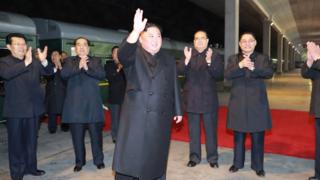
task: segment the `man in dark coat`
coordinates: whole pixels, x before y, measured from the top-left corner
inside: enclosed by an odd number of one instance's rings
[[[57,51],[53,51],[51,54],[51,59],[52,63],[54,66],[54,74],[50,76],[47,77],[46,92],[46,103],[48,118],[48,130],[51,134],[56,132],[57,126],[57,117],[61,115],[65,96],[66,86],[66,82],[61,77],[62,64],[61,59],[60,53]],[[61,123],[61,130],[66,131],[67,129],[66,124],[64,124],[64,127]]]
[[[189,135],[190,139],[190,148],[189,161],[187,165],[189,167],[193,167],[201,162],[201,139],[200,117],[203,116],[205,130],[207,159],[211,167],[215,167],[218,168],[217,134],[217,118],[219,105],[216,87],[216,81],[223,79],[223,73],[224,69],[222,56],[208,47],[209,40],[205,31],[197,31],[194,35],[194,49],[186,47],[184,50],[185,58],[179,62],[178,69],[179,74],[185,75],[185,83],[183,92],[184,104],[184,111],[188,112]]]
[[[228,109],[227,128],[234,130],[234,157],[233,164],[228,171],[235,172],[244,167],[245,153],[245,139],[246,133],[250,133],[252,142],[251,161],[251,168],[256,171],[257,176],[265,176],[265,172],[263,168],[264,146],[264,139],[265,131],[271,128],[271,121],[268,100],[264,80],[272,77],[273,73],[271,61],[267,56],[258,53],[254,51],[257,41],[252,33],[245,33],[241,36],[239,44],[241,51],[240,53],[229,57],[225,76],[228,80],[232,80],[232,85]]]
[[[315,166],[315,175],[311,177],[309,177],[309,180],[319,180],[320,178],[320,92],[320,48],[313,42],[307,42],[307,60],[304,64],[301,70],[301,75],[305,78],[311,79],[312,81],[312,90],[311,95],[310,110],[310,114],[315,117],[316,139],[316,145]]]
[[[46,59],[47,53],[47,46],[42,53],[38,48],[37,48],[39,59],[32,58],[31,46],[27,49],[26,39],[23,34],[11,33],[6,38],[7,47],[12,54],[1,59],[0,60],[0,77],[4,80],[5,92],[3,115],[7,119],[8,141],[8,146],[9,162],[11,178],[14,180],[22,180],[25,174],[30,174],[36,176],[40,176],[45,174],[45,171],[37,169],[37,137],[39,118],[45,111],[44,104],[44,93],[40,87],[40,75],[49,75],[53,73],[53,69]]]
[[[63,109],[62,118],[62,123],[69,123],[76,158],[74,172],[81,171],[86,162],[85,155],[86,154],[84,140],[86,127],[88,128],[90,135],[93,159],[94,163],[99,170],[105,167],[103,162],[104,156],[102,150],[102,130],[104,119],[103,106],[98,83],[106,76],[100,59],[89,56],[89,40],[83,37],[79,37],[74,40],[75,49],[77,56],[66,58],[61,73],[62,78],[67,79],[67,87],[66,96]]]
[[[120,112],[121,106],[123,102],[125,92],[126,82],[125,75],[123,69],[123,67],[119,61],[118,56],[118,51],[119,47],[115,45],[112,49],[112,61],[107,61],[104,67],[106,73],[106,77],[108,81],[109,85],[108,106],[110,110],[111,116],[111,133],[112,139],[115,144],[116,141],[118,128],[120,116]]]
[[[120,61],[123,65],[127,80],[127,84],[125,98],[121,111],[120,121],[118,134],[113,161],[113,170],[116,171],[116,180],[134,179],[138,178],[141,180],[165,179],[170,140],[171,123],[173,119],[179,122],[182,120],[182,113],[180,101],[180,97],[175,64],[175,59],[167,54],[161,49],[162,41],[161,33],[159,27],[154,24],[146,24],[147,20],[142,20],[143,10],[137,9],[134,19],[134,26],[133,30],[121,46],[119,52],[119,57]]]

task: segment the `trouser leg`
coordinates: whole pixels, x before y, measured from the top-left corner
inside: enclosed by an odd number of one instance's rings
[[[251,168],[256,171],[263,170],[264,152],[264,138],[265,132],[263,131],[261,132],[259,132],[251,133],[252,146],[251,155]]]
[[[82,123],[71,123],[70,126],[71,133],[72,137],[73,147],[74,145],[75,158],[75,162],[77,166],[81,166],[85,165],[86,160],[85,159],[85,155],[86,153],[84,141],[86,124]]]
[[[190,144],[189,142],[190,152],[189,157],[190,161],[193,161],[197,163],[200,163],[201,159],[201,149],[200,124],[200,114],[192,113],[188,113],[188,120],[189,132]]]
[[[244,167],[245,153],[245,141],[246,133],[242,132],[240,132],[234,131],[234,154],[233,165],[235,165],[235,167],[239,168],[239,169]]]
[[[92,153],[94,164],[97,165],[102,164],[103,162],[104,157],[103,152],[102,132],[103,123],[90,123],[88,124],[90,136],[91,142]]]
[[[204,123],[206,139],[206,143],[207,161],[210,163],[216,163],[218,160],[217,140],[217,113],[206,113],[204,114],[203,115]]]

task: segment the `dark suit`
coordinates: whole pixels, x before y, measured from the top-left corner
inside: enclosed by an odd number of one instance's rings
[[[89,57],[88,70],[79,69],[80,58],[78,56],[74,57],[69,57],[65,59],[65,63],[61,72],[61,77],[67,80],[67,88],[62,115],[62,122],[70,124],[71,133],[76,157],[76,166],[82,166],[86,164],[85,155],[85,150],[84,139],[86,126],[88,127],[90,134],[93,157],[95,166],[103,163],[102,140],[102,127],[104,120],[104,115],[102,105],[102,101],[100,93],[99,84],[100,80],[104,79],[105,75],[100,59]]]
[[[56,117],[62,114],[62,110],[65,96],[66,86],[66,81],[61,78],[61,70],[57,69],[57,71],[52,75],[47,77],[46,92],[46,98],[45,102],[46,102],[47,113],[49,118],[48,123],[48,130],[51,132],[55,132],[57,127]]]
[[[37,136],[39,116],[45,112],[44,103],[44,93],[40,87],[40,75],[48,75],[53,73],[53,67],[49,64],[44,68],[39,61],[40,60],[33,59],[32,63],[26,67],[24,61],[10,55],[0,59],[0,77],[4,78],[5,92],[3,115],[7,119],[8,139],[8,146],[9,158],[10,172],[12,179],[22,179],[25,174],[35,173],[37,169],[37,160],[36,156],[37,144]]]
[[[252,72],[247,68],[240,68],[239,63],[243,58],[241,53],[229,57],[225,76],[228,80],[232,80],[231,93],[228,107],[227,128],[234,130],[234,141],[235,145],[234,152],[235,152],[234,159],[234,165],[238,168],[242,168],[244,164],[244,141],[246,133],[251,133],[252,139],[252,153],[251,166],[253,170],[263,170],[263,155],[264,135],[264,131],[271,128],[271,120],[266,88],[264,80],[272,77],[273,73],[271,61],[267,56],[254,52],[250,58],[254,62],[255,68]]]
[[[315,170],[315,176],[320,179],[320,92],[320,61],[318,60],[313,63],[313,64],[310,68],[305,64],[307,63],[304,64],[301,70],[301,75],[305,78],[311,79],[312,81],[311,101],[310,104],[310,114],[314,116],[315,116],[316,124],[315,123],[316,129],[316,141]]]
[[[213,53],[212,58],[211,65],[208,65],[205,59],[207,50],[205,50],[201,53],[194,49],[193,48],[191,58],[189,64],[185,65],[184,59],[179,61],[178,68],[178,73],[185,76],[185,83],[183,91],[184,110],[188,113],[189,133],[190,139],[190,160],[199,164],[201,160],[201,146],[200,137],[201,133],[200,122],[200,116],[203,115],[206,138],[207,161],[211,163],[217,163],[218,159],[217,142],[217,123],[218,109],[219,105],[216,87],[216,81],[223,79],[223,73],[224,69],[222,56],[215,52]]]
[[[170,56],[161,50],[153,56],[143,49],[138,43],[130,44],[124,41],[119,50],[119,58],[124,68],[127,80],[126,92],[124,102],[122,106],[117,140],[113,162],[113,170],[119,173],[139,178],[141,180],[150,180],[158,178],[164,175],[166,171],[170,140],[170,133],[172,120],[175,115],[182,115],[179,90],[176,72],[176,67],[174,58]]]
[[[112,140],[116,140],[120,116],[120,112],[121,106],[123,102],[125,92],[126,82],[125,75],[123,69],[121,69],[118,73],[117,70],[118,66],[113,62],[115,61],[107,61],[104,67],[106,74],[106,78],[108,79],[109,87],[108,106],[110,110],[111,114],[111,130]]]

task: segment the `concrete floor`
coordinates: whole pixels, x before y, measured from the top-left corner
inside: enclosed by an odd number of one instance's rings
[[[52,135],[47,132],[46,124],[42,124],[39,134],[38,146],[38,168],[46,170],[46,175],[41,177],[25,176],[25,180],[88,180],[110,180],[114,179],[111,168],[114,145],[111,141],[110,132],[104,132],[104,151],[106,168],[102,170],[97,170],[93,164],[89,139],[86,136],[87,162],[82,171],[78,173],[73,173],[74,161],[74,156],[70,134],[65,132],[58,131],[57,133]],[[224,148],[219,148],[219,169],[211,169],[205,159],[205,146],[202,147],[203,153],[202,163],[194,168],[185,167],[188,160],[188,143],[175,141],[171,141],[171,145],[168,164],[167,179],[172,180],[249,180],[260,179],[250,168],[250,151],[246,151],[246,161],[245,168],[234,174],[229,173],[228,169],[232,162],[233,154],[232,149]],[[275,76],[272,80],[268,80],[268,94],[271,108],[276,109],[291,109],[304,111],[308,111],[310,95],[310,82],[301,78],[298,71],[280,76]],[[278,180],[284,180],[288,179],[295,180],[301,180],[306,179],[314,173],[313,168],[314,164],[313,160],[285,156],[272,154],[265,154],[265,164],[266,177],[263,179]],[[0,124],[0,179],[5,180],[10,179],[8,167],[6,136],[6,130],[4,126]],[[223,92],[219,94],[220,105],[226,105],[228,102],[229,93]]]

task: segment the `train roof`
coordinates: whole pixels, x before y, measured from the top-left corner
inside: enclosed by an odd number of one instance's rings
[[[37,28],[37,34],[39,35],[39,39],[41,40],[46,39],[74,39],[81,36],[88,38],[91,41],[97,41],[104,42],[117,43],[121,42],[126,35],[126,33],[105,29],[88,26],[84,25],[67,23],[58,21],[39,18],[33,18]]]
[[[114,43],[121,43],[124,38],[129,34],[125,32],[106,29],[89,26],[84,25],[67,23],[54,20],[45,19],[39,18],[33,18],[37,28],[37,33],[39,36],[39,40],[52,39],[74,39],[81,36],[88,38],[90,41],[94,41]],[[182,50],[186,44],[186,43],[175,41],[169,39],[163,38],[163,48],[167,49]]]
[[[34,23],[31,18],[28,17],[23,15],[6,12],[0,11],[0,32],[10,33],[12,32],[21,33],[29,35],[36,35],[36,27]]]

